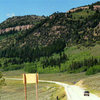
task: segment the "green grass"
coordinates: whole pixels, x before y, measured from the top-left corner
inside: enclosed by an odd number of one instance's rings
[[[66,100],[67,98],[66,99],[66,94],[63,87],[60,87],[59,89],[54,92],[51,96],[51,100],[56,100],[57,98],[58,95],[58,99],[61,100]]]
[[[0,89],[1,100],[8,100],[9,97],[10,99],[11,100],[24,100],[24,85],[23,85],[22,81],[7,80],[6,81],[6,86],[3,86],[1,91]],[[65,100],[61,98],[65,98],[66,96],[63,88],[59,86],[54,84],[44,83],[39,83],[38,88],[38,90],[39,100],[56,100],[52,98],[57,98],[55,97],[59,95],[57,94],[54,96],[52,95],[56,93],[56,91],[63,90],[59,93],[62,93],[60,94],[64,96],[62,97],[63,96],[59,97],[59,100]],[[31,84],[27,85],[27,96],[28,100],[33,100],[37,97],[35,97],[36,95],[35,90],[36,92],[35,88],[35,84]]]
[[[79,85],[83,85],[81,86],[85,87],[92,92],[98,95],[99,97],[100,95],[100,83],[99,81],[100,77],[100,73],[98,74],[88,76],[84,73],[79,73],[69,74],[66,72],[62,73],[50,74],[39,74],[39,79],[42,80],[49,80],[63,82],[69,84],[75,84],[79,82],[80,83],[79,81],[82,80],[82,84],[77,84]],[[9,77],[17,78],[15,77],[19,78],[22,78],[22,74],[25,73],[27,73],[22,70],[17,70],[19,71],[11,71],[3,72],[4,77],[8,77],[11,78]],[[54,93],[50,96],[53,98],[56,96],[54,95],[58,95],[57,89],[55,92],[54,90]],[[62,98],[64,94],[64,92],[62,89],[60,86],[61,90],[62,91],[63,91],[61,94],[63,95],[59,96]],[[50,85],[48,82],[47,85],[46,84],[45,82],[46,87],[48,84]],[[14,83],[11,84],[9,85],[13,86],[12,84]],[[62,99],[60,100],[63,100],[65,97]],[[20,85],[21,87],[22,82]],[[56,86],[55,84],[56,88],[58,85]],[[17,82],[16,84],[18,84]],[[44,89],[45,91],[45,88]],[[59,89],[58,90],[59,92]]]
[[[89,16],[95,15],[93,14],[96,12],[89,9],[85,9],[87,10],[84,10],[77,12],[72,13],[72,18],[76,19],[80,19],[80,17],[87,18]]]
[[[44,80],[48,80],[59,81],[70,84],[75,84],[79,82],[80,83],[80,80],[82,80],[82,84],[80,84],[77,85],[84,87],[86,87],[84,88],[95,94],[99,96],[100,96],[100,73],[98,74],[93,75],[89,76],[85,75],[85,73],[70,74],[64,73],[58,73],[56,74],[42,74],[40,75],[40,79]]]
[[[24,98],[24,86],[22,81],[8,80],[6,80],[6,86],[3,86],[2,88],[2,92],[0,88],[1,99],[6,100],[8,100],[8,96],[11,100],[23,100]],[[39,99],[42,100],[55,100],[55,99],[58,95],[59,99],[60,100],[66,100],[66,97],[64,88],[58,85],[49,83],[39,83],[38,88]],[[22,78],[22,74],[25,73],[27,73],[22,70],[19,70],[15,71],[9,71],[3,72],[3,76],[5,77],[12,78]],[[28,98],[30,100],[31,100],[35,98],[35,84],[29,84],[28,86],[27,84]]]
[[[12,78],[10,77],[15,78],[22,78],[22,74],[27,73],[22,70],[15,70],[13,71],[5,71],[1,73],[3,73],[3,77]]]
[[[95,45],[93,48],[91,48],[90,52],[91,50],[91,55],[96,57],[99,58],[100,58],[100,44]]]
[[[62,82],[69,83],[73,84],[81,80],[81,79],[89,77],[90,76],[86,76],[85,73],[80,73],[74,74],[76,73],[72,74],[69,74],[66,72],[62,73],[58,73],[54,74],[56,73],[50,74],[39,74],[39,79],[42,80],[49,80]],[[18,71],[14,70],[16,71],[7,71],[3,72],[3,76],[9,78],[22,78],[22,74],[25,73],[27,73],[22,70],[16,70]]]

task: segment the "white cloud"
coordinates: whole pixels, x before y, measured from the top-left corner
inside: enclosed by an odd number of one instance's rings
[[[16,15],[13,13],[9,13],[8,12],[7,17],[12,17]]]

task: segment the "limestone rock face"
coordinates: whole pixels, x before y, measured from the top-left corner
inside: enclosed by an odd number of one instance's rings
[[[96,5],[92,7],[94,7],[94,10],[100,10],[100,5]]]
[[[84,6],[86,7],[81,7],[70,9],[72,10],[67,11],[67,13],[72,12],[74,12],[78,10],[89,9],[89,6]]]
[[[25,30],[30,28],[34,25],[24,25],[20,26],[12,27],[4,29],[0,29],[0,34],[2,34],[6,32],[13,31],[13,30],[16,31]]]
[[[72,12],[76,12],[74,11],[80,10],[89,9],[89,6],[84,6],[86,7],[81,7],[70,9],[72,10],[67,11],[67,13]],[[95,10],[100,10],[100,5],[94,5],[93,8]]]

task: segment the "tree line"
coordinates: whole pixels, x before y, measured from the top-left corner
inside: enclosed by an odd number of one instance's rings
[[[94,57],[88,59],[84,59],[83,61],[76,61],[72,62],[72,63],[69,67],[70,72],[71,71],[74,71],[83,67],[86,66],[84,70],[82,71],[88,71],[86,70],[95,65],[99,65],[100,64],[100,60],[99,60],[96,58],[92,58]]]
[[[39,60],[41,56],[42,57],[48,57],[52,55],[54,53],[58,53],[62,51],[64,50],[62,49],[64,49],[66,45],[64,41],[59,39],[60,40],[55,41],[51,44],[47,46],[43,47],[38,47],[38,46],[34,48],[29,46],[29,45],[24,46],[26,47],[19,48],[11,46],[10,47],[0,51],[0,58],[4,57],[7,58],[20,58],[21,62],[20,60],[20,63],[27,62],[34,62],[35,60]]]

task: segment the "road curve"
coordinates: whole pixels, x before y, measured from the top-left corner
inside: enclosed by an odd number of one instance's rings
[[[81,88],[77,86],[73,85],[69,85],[64,83],[53,81],[39,80],[39,82],[45,82],[54,83],[64,87],[66,92],[67,98],[67,100],[100,100],[100,97],[95,96],[97,95],[91,94],[89,95],[91,96],[84,96],[84,89]],[[7,78],[5,79],[14,80],[21,80],[23,79],[15,78]]]

